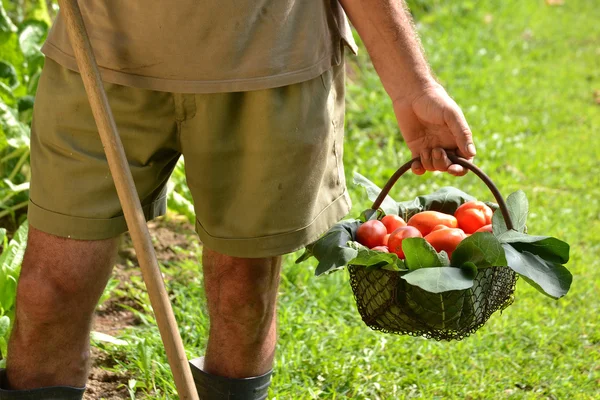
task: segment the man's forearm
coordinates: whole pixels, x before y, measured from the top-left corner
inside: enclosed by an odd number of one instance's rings
[[[404,0],[339,0],[352,23],[357,30],[369,53],[372,61],[385,89],[393,101],[400,100],[423,89],[436,83],[425,58]]]

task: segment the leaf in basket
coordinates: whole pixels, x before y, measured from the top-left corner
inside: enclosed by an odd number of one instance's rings
[[[371,220],[379,219],[380,220],[384,215],[381,208],[377,210],[372,210],[374,209],[370,208],[363,211],[360,216],[359,219],[361,222],[365,222]]]
[[[364,187],[366,189],[369,200],[374,202],[377,198],[381,190],[378,186],[359,173],[355,172],[354,177],[354,183]],[[398,214],[398,205],[388,194],[385,198],[380,207],[387,214]]]
[[[456,267],[460,267],[464,264],[470,262],[480,268],[495,266],[506,266],[507,262],[500,241],[492,234],[488,232],[477,232],[466,238],[459,243],[452,255],[452,265]]]
[[[431,194],[419,196],[414,200],[398,203],[399,215],[408,221],[408,219],[419,212],[426,210],[430,210],[437,211],[449,214],[453,214],[460,205],[472,200],[476,200],[475,198],[456,188],[447,186],[449,187],[443,187]]]
[[[527,215],[529,207],[527,198],[525,194],[521,189],[507,196],[506,202],[509,213],[514,226],[513,225],[514,230],[521,232],[525,231]],[[508,231],[505,221],[500,209],[498,209],[493,213],[492,226],[494,235],[498,236],[507,231]]]
[[[432,268],[444,266],[443,256],[438,255],[435,249],[426,241],[422,238],[417,237],[415,238],[407,238],[402,241],[402,249],[405,255],[405,265],[411,271],[423,268]]]
[[[401,261],[395,253],[387,253],[371,250],[357,242],[349,243],[349,247],[355,248],[359,251],[357,257],[349,261],[348,264],[359,265],[368,268],[379,268],[390,269],[399,271],[403,270],[407,270],[402,260]]]
[[[537,255],[526,251],[519,251],[510,244],[506,243],[502,246],[504,247],[509,267],[519,274],[522,278],[539,291],[555,299],[557,299],[565,295],[568,291],[572,282],[572,275],[562,264],[548,261]]]
[[[512,230],[508,230],[497,237],[502,243],[510,243],[517,251],[527,251],[549,261],[563,264],[569,262],[569,256],[570,248],[569,244],[556,238],[547,236],[534,236]]]
[[[344,267],[348,261],[354,258],[358,255],[358,250],[348,246],[348,242],[354,241],[355,234],[361,222],[357,220],[345,220],[333,226],[326,234],[316,241],[306,247],[306,251],[301,257],[296,260],[296,264],[303,261],[313,256],[319,261],[315,272],[316,276]]]
[[[474,283],[470,273],[459,268],[449,267],[438,267],[434,268],[423,268],[412,271],[400,277],[413,286],[417,286],[428,292],[435,293],[440,293],[455,290],[464,290],[472,287]]]

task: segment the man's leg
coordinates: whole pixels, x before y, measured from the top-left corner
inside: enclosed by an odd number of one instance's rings
[[[210,374],[231,378],[244,378],[262,375],[272,369],[276,340],[276,304],[281,264],[281,257],[260,258],[239,258],[222,255],[205,247],[203,251],[203,269],[210,321],[210,332],[203,370]]]
[[[117,239],[94,241],[80,241],[62,238],[47,234],[30,227],[27,249],[23,263],[17,290],[16,317],[14,328],[8,346],[7,373],[9,389],[18,390],[52,386],[64,386],[83,387],[87,380],[90,357],[89,348],[89,335],[94,310],[111,273],[117,248]]]

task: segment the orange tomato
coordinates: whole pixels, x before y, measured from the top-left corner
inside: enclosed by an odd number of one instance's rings
[[[429,234],[437,225],[444,225],[450,228],[454,228],[458,227],[458,223],[455,217],[451,215],[435,211],[424,211],[414,215],[414,216],[410,218],[407,224],[416,228],[421,232],[423,236]]]
[[[370,248],[383,245],[384,243],[384,238],[387,233],[386,227],[381,221],[377,220],[369,220],[364,223],[357,228],[356,238],[358,242],[367,247]]]
[[[390,234],[400,227],[405,226],[407,225],[405,221],[400,217],[397,215],[390,215],[392,214],[384,216],[381,220],[382,222],[386,227],[388,233]]]
[[[402,242],[405,238],[414,237],[423,237],[420,231],[414,227],[410,226],[405,226],[399,228],[392,233],[389,238],[388,243],[388,247],[390,252],[397,254],[399,258],[406,258],[402,249]]]
[[[488,224],[478,229],[476,232],[488,232],[493,233],[492,224]]]
[[[384,236],[384,243],[382,243],[386,246],[388,245],[388,241],[389,241],[390,234],[388,232],[388,234]]]
[[[387,246],[377,246],[371,249],[372,250],[387,253],[389,253],[389,250]]]
[[[491,223],[493,212],[489,206],[480,201],[471,201],[466,203],[465,203],[458,208],[454,214],[458,222],[458,226],[466,233],[474,233],[480,228]]]
[[[451,256],[453,252],[461,241],[468,236],[461,229],[455,228],[450,228],[448,229],[442,229],[433,231],[424,237],[425,240],[432,245],[437,252],[441,252],[443,250],[447,252],[449,257]]]

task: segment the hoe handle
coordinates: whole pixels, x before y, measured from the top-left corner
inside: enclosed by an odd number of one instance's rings
[[[181,399],[190,400],[198,400],[198,396],[174,315],[163,281],[140,202],[127,160],[107,98],[90,41],[88,36],[77,0],[59,0],[60,9],[65,20],[77,63],[99,132],[109,166],[138,259],[168,359],[174,378],[175,384]]]

